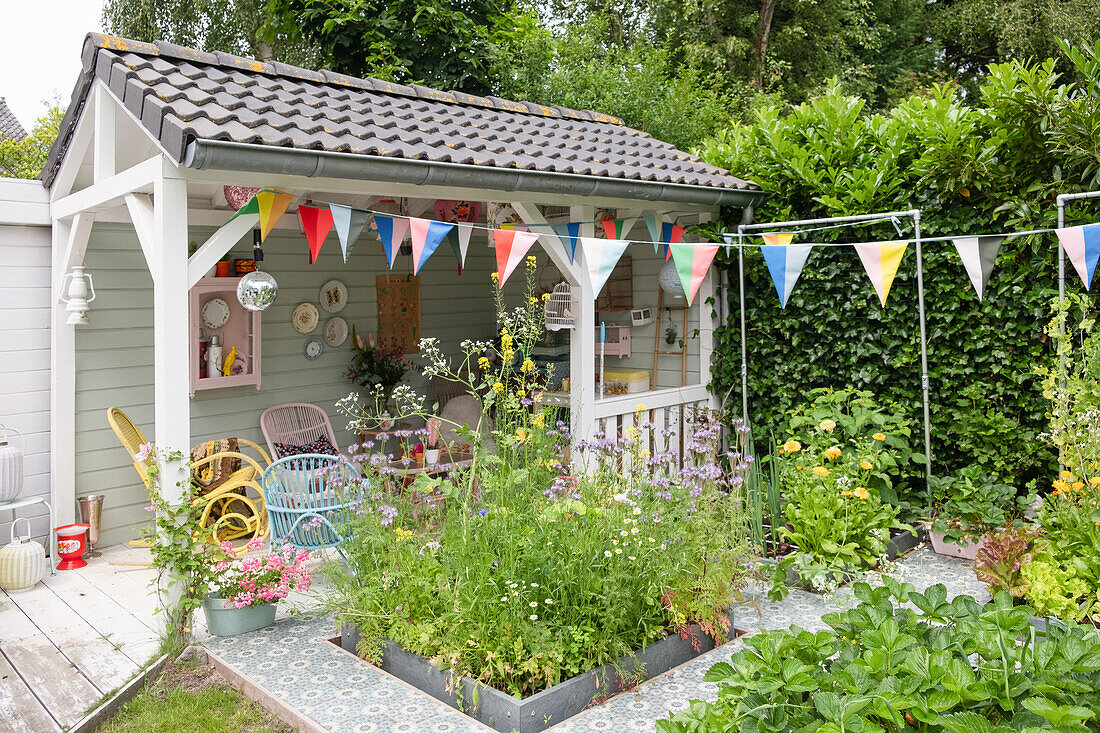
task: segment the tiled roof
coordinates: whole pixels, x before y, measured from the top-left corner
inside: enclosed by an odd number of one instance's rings
[[[755,186],[607,115],[403,85],[245,59],[227,54],[201,52],[162,42],[146,43],[89,33],[83,50],[83,72],[43,176],[47,185],[52,180],[93,79],[101,79],[178,163],[193,140],[207,140],[466,165],[593,176],[643,182],[683,184],[710,188],[755,190]]]
[[[0,97],[0,138],[4,138],[16,140],[21,140],[28,136],[25,130],[6,104],[5,98]]]

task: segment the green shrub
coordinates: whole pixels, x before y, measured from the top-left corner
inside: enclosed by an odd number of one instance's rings
[[[1029,624],[1030,607],[1013,605],[1013,598],[1005,592],[983,607],[967,595],[948,602],[946,587],[938,584],[921,593],[884,576],[885,587],[853,586],[860,605],[851,610],[822,617],[831,630],[813,633],[793,627],[788,631],[766,631],[746,639],[746,648],[709,670],[705,679],[718,685],[718,700],[712,704],[693,700],[689,708],[657,723],[659,733],[709,731],[768,733],[786,731],[948,731],[955,733],[1032,730],[1095,731],[1100,727],[1100,632],[1082,627],[1050,628],[1043,637]]]

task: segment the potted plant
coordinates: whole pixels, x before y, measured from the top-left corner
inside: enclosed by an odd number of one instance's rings
[[[974,559],[982,542],[982,536],[997,528],[1004,527],[1009,520],[1019,517],[1030,504],[1030,497],[1017,498],[1016,488],[998,482],[975,466],[970,466],[947,476],[929,478],[933,499],[933,518],[930,534],[933,547],[938,554],[970,560]]]
[[[388,419],[387,408],[393,389],[403,378],[409,367],[403,356],[405,350],[397,344],[381,345],[377,343],[373,334],[366,339],[358,335],[353,325],[352,334],[353,353],[351,362],[345,375],[347,379],[371,391],[377,411],[375,415],[380,423]]]
[[[425,420],[427,433],[426,438],[425,461],[427,465],[436,465],[439,461],[440,452],[438,448],[440,420],[439,416],[430,416]]]
[[[311,582],[310,570],[304,565],[310,554],[286,544],[280,550],[261,556],[256,555],[234,559],[235,548],[229,541],[220,544],[220,559],[213,565],[209,585],[210,590],[203,604],[207,627],[211,634],[219,636],[230,636],[251,631],[271,625],[274,621],[277,601],[287,597],[291,590],[305,591],[309,589]],[[247,545],[247,551],[258,551],[265,542],[259,538],[253,538]]]

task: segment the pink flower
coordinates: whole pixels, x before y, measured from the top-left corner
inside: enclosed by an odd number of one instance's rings
[[[255,537],[249,541],[246,547],[248,551],[255,551],[260,549],[263,547],[264,541],[261,537]]]
[[[138,452],[133,455],[134,460],[139,463],[145,463],[154,452],[154,447],[152,443],[144,443],[139,445]]]

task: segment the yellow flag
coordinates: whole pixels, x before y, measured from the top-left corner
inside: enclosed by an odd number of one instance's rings
[[[904,242],[884,242],[854,245],[856,250],[879,297],[881,305],[885,308],[885,303],[908,243]]]
[[[259,209],[259,219],[261,231],[261,241],[265,240],[269,233],[285,212],[293,197],[292,195],[271,189],[263,189],[255,195]]]

